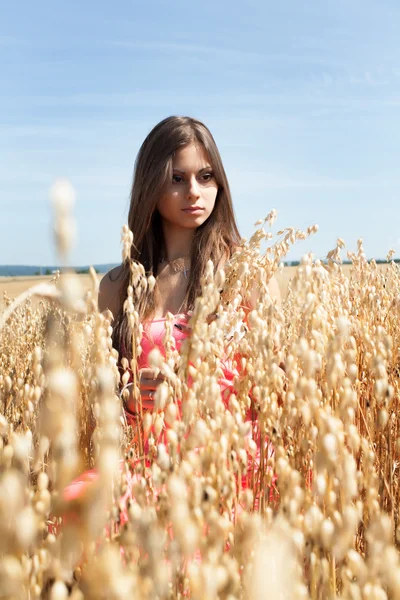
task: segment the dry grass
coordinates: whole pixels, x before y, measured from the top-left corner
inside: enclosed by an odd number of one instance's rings
[[[152,362],[168,379],[156,396],[154,413],[145,415],[135,431],[126,426],[117,390],[120,377],[111,345],[109,321],[96,310],[97,280],[93,275],[90,294],[85,294],[76,277],[61,277],[57,295],[32,308],[28,302],[17,308],[3,327],[0,346],[0,545],[0,596],[6,598],[161,598],[232,599],[247,598],[373,599],[400,598],[400,565],[397,547],[399,527],[399,425],[400,271],[394,263],[383,270],[366,262],[361,243],[348,276],[337,263],[340,239],[328,269],[306,257],[294,274],[281,312],[270,300],[265,285],[291,244],[312,232],[285,231],[264,255],[258,252],[265,233],[261,228],[215,279],[210,268],[191,320],[192,333],[177,354],[171,346],[171,324],[166,325],[166,361],[154,352]],[[76,500],[65,496],[65,486],[92,461],[98,476]],[[226,402],[221,397],[218,381],[222,359],[236,361],[240,373]],[[131,289],[125,307],[131,322],[135,349],[140,347],[141,330]],[[263,299],[247,319],[239,307],[256,284]],[[132,281],[139,294],[148,284],[141,269],[132,265]],[[220,317],[207,326],[208,316],[216,311]],[[126,231],[124,252],[129,253],[129,239]]]
[[[4,277],[0,277],[0,314],[4,309],[6,304],[4,298],[4,293],[11,299],[15,298],[32,287],[42,283],[50,283],[54,276],[50,275],[48,276],[26,276]],[[90,287],[90,275],[83,274],[78,276],[82,284],[85,289]]]
[[[0,277],[0,312],[4,309],[5,305],[4,300],[4,293],[6,293],[8,297],[13,298],[26,291],[31,287],[41,283],[49,282],[52,278],[52,276],[39,276],[25,277],[22,276],[18,277]],[[289,282],[296,272],[296,267],[286,267],[281,271],[279,270],[276,274],[282,296],[282,297],[286,297],[287,290]],[[89,288],[91,279],[89,275],[78,275],[79,278],[84,288]],[[346,276],[349,276],[350,272],[350,265],[343,265],[343,271]],[[99,275],[100,280],[103,275]]]

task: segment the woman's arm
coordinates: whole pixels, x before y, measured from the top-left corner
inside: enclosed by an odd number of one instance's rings
[[[102,312],[108,309],[113,314],[114,320],[119,312],[120,296],[120,290],[122,271],[122,265],[114,268],[104,275],[100,283],[99,289],[98,302],[99,311]]]
[[[109,310],[115,319],[120,309],[120,290],[122,278],[123,267],[119,266],[111,270],[105,274],[100,283],[99,290],[98,302],[99,312]],[[152,409],[154,405],[154,395],[158,387],[165,379],[165,377],[149,368],[141,368],[138,373],[138,383],[140,392],[142,407],[145,409]],[[132,372],[128,369],[131,375],[128,382],[123,386],[121,382],[121,394],[126,412],[132,416],[136,416],[138,411],[137,400],[133,391]],[[120,365],[121,377],[125,370]]]

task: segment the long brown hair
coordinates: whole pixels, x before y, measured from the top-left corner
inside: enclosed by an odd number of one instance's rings
[[[235,219],[229,186],[220,155],[214,139],[208,128],[201,122],[191,117],[171,116],[158,123],[147,136],[138,153],[135,164],[128,218],[128,225],[133,234],[133,244],[131,248],[131,259],[142,264],[147,275],[156,275],[159,262],[165,251],[161,216],[156,208],[166,182],[172,179],[172,159],[177,150],[191,143],[200,143],[207,152],[218,188],[214,209],[209,217],[196,231],[193,239],[191,251],[191,267],[184,307],[190,311],[201,291],[201,279],[205,271],[206,265],[210,258],[216,268],[221,261],[230,257],[235,247],[239,245],[240,237]],[[119,312],[116,317],[113,333],[113,342],[118,351],[129,359],[131,357],[132,337],[123,308],[130,277],[129,263],[124,263],[121,278]],[[152,292],[148,288],[140,298],[136,307],[141,320],[148,318],[154,313],[157,290],[157,284]]]

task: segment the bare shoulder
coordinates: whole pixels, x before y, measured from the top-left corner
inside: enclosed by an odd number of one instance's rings
[[[123,271],[123,266],[121,265],[112,269],[105,274],[100,283],[99,290],[99,295],[98,299],[99,311],[102,312],[106,310],[110,310],[115,318],[119,310],[119,294],[122,281]]]

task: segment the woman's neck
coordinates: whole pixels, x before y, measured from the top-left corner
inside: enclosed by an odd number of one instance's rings
[[[191,248],[195,230],[178,228],[168,223],[164,223],[163,226],[164,239],[165,245],[163,258],[168,262],[176,260],[177,258],[188,257],[191,255]]]

